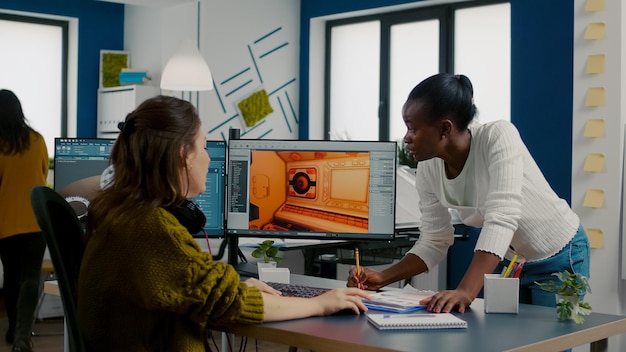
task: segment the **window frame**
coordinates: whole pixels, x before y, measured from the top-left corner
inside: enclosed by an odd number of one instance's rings
[[[470,1],[421,7],[413,9],[331,20],[325,23],[324,87],[324,139],[330,139],[331,133],[330,128],[331,124],[330,109],[332,101],[332,93],[330,87],[332,32],[333,27],[370,21],[380,21],[380,75],[378,116],[379,120],[378,140],[385,141],[390,140],[390,114],[389,110],[390,92],[390,64],[391,26],[399,24],[427,20],[438,19],[440,24],[439,53],[439,72],[454,73],[455,54],[454,50],[455,44],[455,11],[467,8],[487,6],[505,3],[510,3],[510,0],[483,0],[481,1]]]
[[[5,13],[0,12],[0,20],[19,22],[60,27],[61,31],[61,80],[60,84],[61,90],[60,95],[61,99],[60,104],[60,131],[61,135],[57,137],[66,137],[68,134],[68,73],[69,41],[69,21],[61,20],[39,17]]]

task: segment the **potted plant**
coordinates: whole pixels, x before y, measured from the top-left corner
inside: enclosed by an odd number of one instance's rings
[[[562,271],[551,274],[557,277],[559,281],[552,281],[545,283],[534,282],[542,289],[546,291],[555,293],[557,305],[556,308],[560,320],[565,320],[572,319],[579,325],[584,322],[584,315],[590,315],[592,307],[586,302],[580,300],[580,297],[591,291],[587,276],[576,273],[571,273],[567,271]]]
[[[258,244],[259,246],[258,248],[254,249],[251,255],[256,258],[262,258],[264,263],[268,264],[272,262],[272,266],[274,266],[278,263],[284,259],[278,256],[279,248],[274,245],[274,240],[266,240]]]

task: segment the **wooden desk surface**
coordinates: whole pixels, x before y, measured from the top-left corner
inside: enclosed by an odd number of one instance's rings
[[[592,348],[605,344],[607,337],[626,332],[626,316],[593,313],[581,324],[559,321],[554,308],[526,305],[520,305],[519,314],[484,314],[483,299],[476,299],[467,313],[457,315],[468,322],[468,329],[415,330],[409,331],[382,331],[369,324],[365,315],[355,316],[350,315],[309,318],[247,326],[237,326],[229,328],[227,332],[316,351],[413,351],[419,350],[430,351],[532,351],[545,350],[554,351],[563,350],[592,342]],[[327,287],[346,285],[339,281],[315,278],[308,285],[322,287],[323,280],[337,283]],[[310,282],[299,275],[292,275],[292,283],[303,284]]]
[[[58,285],[58,281],[54,280],[50,280],[52,281],[44,281],[44,293],[53,295],[57,296],[60,296],[60,290]]]

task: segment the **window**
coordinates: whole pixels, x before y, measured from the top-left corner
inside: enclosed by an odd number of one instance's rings
[[[12,90],[19,98],[26,117],[30,125],[44,136],[50,157],[54,156],[54,137],[67,136],[67,74],[68,22],[64,21],[0,13],[0,33],[10,33],[10,35],[0,35],[0,45],[3,49],[0,58],[0,88]]]
[[[406,132],[401,116],[401,108],[410,90],[423,79],[438,72],[462,73],[468,76],[474,85],[474,92],[479,113],[478,120],[484,122],[499,119],[509,119],[510,111],[510,3],[500,0],[475,2],[465,2],[451,5],[427,7],[390,13],[330,21],[326,28],[326,47],[325,132],[328,139],[381,140],[401,140]]]

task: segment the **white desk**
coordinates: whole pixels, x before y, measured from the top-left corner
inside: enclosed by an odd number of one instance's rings
[[[534,351],[560,351],[588,343],[592,352],[608,350],[608,337],[615,335],[626,333],[626,316],[593,313],[587,317],[583,324],[559,321],[554,308],[520,304],[519,314],[485,314],[482,299],[477,299],[472,304],[470,310],[463,314],[454,313],[468,322],[468,329],[451,329],[408,331],[382,331],[369,324],[365,315],[343,315],[300,319],[252,325],[238,325],[225,329],[229,333],[284,344],[300,348],[318,351],[427,351],[478,351],[482,352],[503,351],[529,352]],[[292,275],[291,283],[322,287],[338,287],[345,286],[345,282],[333,280]]]
[[[61,296],[60,291],[58,283],[58,281],[54,280],[50,281],[45,281],[44,284],[44,293],[57,296]],[[67,330],[67,327],[64,322],[64,352],[70,352],[69,349],[69,334]]]

